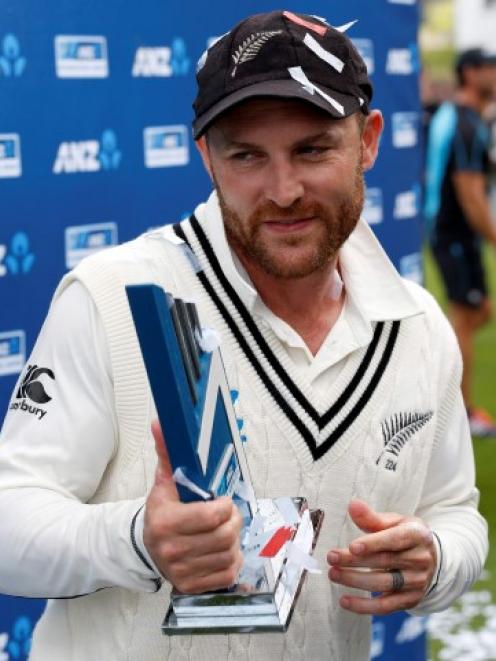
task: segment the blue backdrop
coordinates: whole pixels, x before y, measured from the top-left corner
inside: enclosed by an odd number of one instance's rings
[[[150,0],[133,3],[122,0],[49,0],[39,3],[17,0],[1,0],[0,13],[0,409],[2,418],[12,390],[35,340],[56,282],[86,254],[135,237],[140,231],[183,217],[208,195],[210,186],[190,136],[191,105],[195,92],[194,74],[196,61],[212,39],[220,35],[246,14],[274,9],[272,3],[250,0],[238,4],[222,0],[211,6],[188,0],[178,3]],[[364,214],[401,273],[419,281],[421,277],[419,200],[421,168],[417,35],[418,9],[416,0],[350,0],[335,2],[287,2],[286,9],[320,15],[336,26],[357,18],[359,22],[349,32],[368,64],[376,92],[374,106],[382,108],[386,120],[379,161],[367,178],[367,198]],[[0,597],[0,659],[25,659],[31,630],[43,603]],[[390,645],[417,640],[423,628],[419,621],[401,620],[394,624],[375,623],[372,653],[375,659],[391,655]],[[409,658],[424,658],[421,644]]]

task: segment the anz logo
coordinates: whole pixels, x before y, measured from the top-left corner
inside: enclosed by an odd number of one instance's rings
[[[418,284],[423,285],[424,281],[422,254],[417,252],[402,256],[399,263],[399,271],[402,276],[403,277],[417,283]]]
[[[393,75],[411,75],[417,73],[420,69],[420,61],[418,47],[416,44],[412,43],[406,48],[393,48],[389,50],[387,55],[386,70],[387,73]]]
[[[13,34],[10,33],[5,35],[1,43],[0,56],[0,76],[7,77],[20,77],[23,73],[27,63],[26,58],[22,55],[19,41],[17,37]]]
[[[395,199],[393,214],[394,219],[401,220],[414,218],[420,213],[421,195],[421,186],[416,182],[409,190],[399,192],[396,196]]]
[[[161,77],[184,76],[189,72],[191,61],[188,55],[185,41],[181,38],[177,37],[172,42],[171,46],[149,47],[139,47],[136,52],[132,70],[132,77]]]
[[[0,134],[0,178],[5,178],[20,177],[22,173],[20,138],[19,134],[13,133],[6,133],[4,134]]]
[[[66,267],[70,269],[74,268],[83,258],[109,247],[117,244],[117,226],[115,222],[108,222],[68,227],[65,230],[65,255]]]
[[[372,623],[371,642],[370,655],[370,659],[374,659],[382,656],[385,648],[386,636],[386,631],[385,624],[380,621],[375,621]]]
[[[371,39],[363,38],[354,38],[352,41],[366,65],[368,74],[370,75],[374,74],[375,68],[375,63],[374,44]]]
[[[384,219],[383,202],[383,194],[382,189],[373,187],[371,188],[367,187],[365,193],[364,208],[363,206],[362,216],[365,221],[370,225],[382,223]]]
[[[26,360],[26,336],[24,330],[14,330],[0,333],[0,376],[4,376],[21,373]]]
[[[17,661],[26,661],[30,655],[33,626],[31,618],[21,614],[14,622],[10,634],[4,633],[0,634],[0,661],[8,661],[9,659]]]
[[[35,255],[31,252],[29,238],[25,232],[20,231],[14,234],[11,240],[9,248],[5,245],[0,244],[0,277],[8,275],[27,275],[31,270],[35,261]]]
[[[107,129],[102,134],[100,141],[95,139],[80,141],[72,141],[62,142],[59,146],[56,158],[52,169],[55,174],[62,174],[96,172],[103,170],[109,171],[118,169],[120,165],[122,157],[122,153],[118,147],[116,134],[113,130]]]
[[[55,39],[55,53],[56,75],[60,78],[104,78],[109,76],[107,45],[106,37],[102,36],[58,35]]]
[[[186,125],[168,125],[170,126],[150,127],[144,128],[144,150],[145,166],[148,168],[182,166],[189,164],[189,154],[188,131]]]
[[[408,148],[417,146],[419,140],[420,120],[419,113],[415,112],[397,112],[392,114],[392,140],[394,148]]]

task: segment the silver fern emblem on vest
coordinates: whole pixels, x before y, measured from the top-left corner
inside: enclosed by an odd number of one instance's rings
[[[235,66],[230,76],[234,77],[238,66],[255,58],[259,53],[265,43],[274,36],[281,33],[282,29],[275,31],[266,31],[254,33],[245,39],[232,56]]]
[[[425,413],[397,413],[381,423],[382,434],[384,443],[384,448],[376,460],[377,466],[382,458],[386,458],[384,467],[388,470],[395,471],[397,466],[397,459],[401,451],[405,445],[412,437],[417,432],[433,417],[433,411],[429,411]]]

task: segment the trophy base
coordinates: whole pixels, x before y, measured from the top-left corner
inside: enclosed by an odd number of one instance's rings
[[[253,615],[205,618],[205,616],[197,618],[177,618],[171,605],[168,611],[162,627],[163,633],[167,635],[183,635],[192,634],[201,635],[210,634],[280,632],[285,632],[288,628],[292,612],[284,623],[281,622],[278,614],[270,615]]]
[[[286,560],[282,560],[273,581],[265,579],[257,590],[244,585],[239,585],[229,590],[220,591],[196,595],[172,594],[171,603],[162,625],[162,632],[166,635],[272,632],[285,632],[289,626],[294,608],[306,574],[304,569],[293,571],[289,580],[286,568]],[[309,553],[315,548],[322,523],[324,514],[322,510],[311,510],[297,527],[292,541],[300,543],[301,548]],[[302,498],[292,498],[299,513],[305,512],[308,508],[306,500]],[[304,523],[307,520],[306,530]]]

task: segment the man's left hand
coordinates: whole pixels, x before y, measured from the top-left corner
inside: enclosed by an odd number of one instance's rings
[[[355,539],[346,549],[333,549],[328,553],[327,560],[330,566],[329,577],[333,582],[379,594],[371,598],[364,598],[346,594],[341,597],[340,604],[345,609],[361,614],[388,614],[395,611],[413,608],[422,600],[430,586],[437,565],[437,556],[432,533],[420,518],[392,513],[380,513],[373,511],[364,501],[354,500],[349,504],[349,513],[355,524],[367,534]]]

